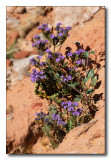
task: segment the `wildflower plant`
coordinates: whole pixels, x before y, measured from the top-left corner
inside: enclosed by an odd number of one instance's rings
[[[84,119],[91,114],[92,106],[92,95],[94,91],[97,80],[97,75],[94,74],[94,70],[90,68],[88,61],[90,56],[90,54],[94,54],[94,51],[88,51],[81,46],[77,47],[77,51],[73,51],[69,49],[63,55],[60,51],[62,45],[69,35],[71,28],[70,26],[66,27],[61,27],[62,23],[58,23],[54,31],[54,28],[49,28],[47,24],[42,24],[39,28],[42,32],[46,40],[42,41],[39,35],[35,35],[33,39],[34,43],[31,45],[38,50],[44,53],[46,60],[45,62],[42,62],[42,56],[38,56],[35,60],[33,57],[30,61],[31,66],[32,65],[36,67],[32,70],[31,77],[31,81],[36,83],[35,92],[38,96],[42,98],[46,98],[50,103],[50,105],[47,113],[36,113],[36,119],[37,123],[42,124],[42,129],[47,136],[48,136],[54,145],[57,144],[57,138],[55,143],[54,142],[54,137],[57,137],[58,133],[65,132],[63,133],[70,131],[72,128],[77,126],[84,122]],[[53,51],[48,47],[49,42],[53,47]]]

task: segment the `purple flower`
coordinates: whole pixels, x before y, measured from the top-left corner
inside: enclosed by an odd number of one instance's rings
[[[44,28],[41,26],[38,27],[39,30]]]
[[[42,79],[46,79],[46,77],[47,76],[43,75],[43,71],[38,72],[38,71],[35,70],[37,69],[33,69],[33,73],[31,75],[31,81],[33,82],[40,81]]]
[[[79,116],[80,115],[79,112],[75,111],[71,114],[74,115]]]
[[[34,43],[33,42],[32,47],[36,46],[36,43]]]
[[[65,77],[62,75],[59,77],[63,79]]]
[[[85,53],[85,50],[81,49],[78,50],[82,53]]]
[[[65,30],[71,30],[73,28],[69,26],[65,28],[67,29]]]
[[[33,57],[31,60],[30,58],[30,62],[32,66],[36,64],[37,64],[37,59],[36,61]]]
[[[64,77],[63,82],[66,82],[67,80],[67,78],[65,78]]]
[[[75,54],[80,55],[80,54],[86,52],[82,49],[77,50],[79,51],[75,51]]]
[[[64,28],[60,28],[60,30],[63,34],[64,31]]]
[[[46,65],[46,62],[42,62],[41,61],[40,66]]]
[[[79,108],[78,107],[77,112],[81,113],[82,109],[83,108]]]
[[[63,36],[63,33],[59,33],[58,36],[61,36],[59,37]]]
[[[57,122],[58,125],[65,125],[66,123],[64,120],[63,122],[61,118],[59,118]]]
[[[63,102],[62,101],[61,106],[63,106],[67,103],[65,102]]]
[[[70,107],[72,104],[72,102],[67,102],[68,107]]]
[[[69,113],[70,112],[75,110],[73,109],[75,108],[72,107],[68,108]]]
[[[77,70],[77,67],[74,67],[74,70]]]
[[[58,27],[63,24],[59,22],[58,24],[57,22],[57,27]]]
[[[40,76],[40,79],[46,79],[46,78],[45,74],[44,76]]]
[[[77,102],[72,103],[76,106],[78,106],[80,104]]]
[[[50,31],[50,28],[46,28],[45,31]]]
[[[69,107],[66,105],[65,104],[64,109],[67,109]]]
[[[56,62],[59,62],[60,60],[60,58],[58,58],[57,57]]]
[[[44,40],[43,42],[48,43],[48,40]]]
[[[34,39],[38,38],[36,39],[40,39],[40,36],[39,35],[35,35],[34,38]]]
[[[65,57],[61,55],[60,58],[61,59],[65,59]]]
[[[43,27],[47,27],[48,25],[44,23],[42,25]]]
[[[48,49],[44,52],[49,53],[50,53],[52,52]]]
[[[71,57],[73,54],[74,53],[70,52],[66,55],[69,56]]]
[[[52,54],[48,54],[48,56],[47,56],[49,59],[54,57],[53,56]]]
[[[39,40],[35,42],[37,43],[38,44],[39,44],[43,41]]]
[[[71,74],[70,76],[69,74],[67,77],[68,80],[71,80],[72,78]]]
[[[47,118],[45,119],[44,120],[45,123],[48,122],[49,119]]]
[[[53,35],[49,36],[53,39],[55,38],[55,35]]]
[[[76,65],[77,63],[78,65],[84,62],[82,61],[84,60],[80,60],[76,61]]]
[[[58,113],[56,116],[55,112],[53,115],[52,113],[52,119],[54,120],[58,120],[60,116],[59,115]]]
[[[36,111],[35,116],[38,116],[40,114],[37,112]]]
[[[42,56],[37,56],[38,59],[42,59]]]
[[[43,71],[40,71],[39,74],[43,75]]]

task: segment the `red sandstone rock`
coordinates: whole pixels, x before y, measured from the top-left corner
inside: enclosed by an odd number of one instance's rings
[[[11,31],[11,32],[7,34],[7,40],[8,46],[10,46],[14,44],[15,42],[16,44],[16,42],[19,37],[19,33],[15,31]]]
[[[30,52],[28,51],[21,51],[14,54],[14,56],[15,59],[20,59],[28,57],[30,54]]]

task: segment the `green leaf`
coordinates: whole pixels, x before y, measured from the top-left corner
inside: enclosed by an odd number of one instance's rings
[[[61,76],[57,73],[56,75],[58,79],[60,77]]]
[[[87,92],[87,94],[90,94],[94,92],[94,90],[92,89],[88,89]]]
[[[90,54],[95,54],[95,52],[93,51],[91,51]]]
[[[68,122],[69,132],[73,127],[73,123],[71,119],[69,119]]]
[[[94,86],[96,85],[97,81],[97,76],[94,76],[92,79],[91,86],[95,87]]]
[[[84,83],[88,81],[88,78],[84,78],[83,81]]]
[[[89,79],[93,77],[94,75],[94,70],[92,69],[90,70],[89,71],[87,77]]]
[[[75,86],[79,84],[78,82],[74,82],[74,84]]]
[[[65,62],[63,65],[63,67],[67,66],[68,62]]]
[[[82,99],[80,98],[76,98],[75,97],[74,102],[78,102]]]
[[[75,85],[73,84],[69,84],[70,87],[75,88]]]
[[[70,87],[75,88],[75,86],[79,84],[78,82],[74,82],[74,84],[69,84],[69,86],[72,86]]]
[[[85,51],[84,55],[87,59],[89,55],[88,51]]]

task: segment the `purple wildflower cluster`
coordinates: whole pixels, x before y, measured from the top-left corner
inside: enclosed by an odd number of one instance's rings
[[[54,114],[56,113],[52,114],[52,119],[57,121],[57,124],[60,125],[65,125],[67,123],[61,119],[59,115],[60,114]]]
[[[37,46],[35,47],[40,48],[44,46],[45,46],[46,43],[48,43],[48,40],[43,40],[43,41],[39,39],[40,40],[34,41],[36,42],[32,44],[32,48],[33,47]]]
[[[64,41],[65,40],[68,35],[69,37],[69,33],[68,33],[70,29],[71,31],[71,27],[70,26],[63,28],[59,27],[63,24],[59,23],[57,23],[56,29],[57,33],[55,36],[52,31],[48,26],[48,24],[44,24],[44,22],[42,25],[37,28],[41,30],[42,30],[42,31],[47,38],[48,40],[49,38],[49,41],[53,42],[54,46],[55,44],[56,46],[59,41],[60,43]]]
[[[70,75],[69,75],[66,77],[62,75],[59,77],[64,81],[62,82],[66,82],[72,80],[72,76]]]
[[[62,102],[61,105],[66,111],[67,109],[67,111],[72,113],[72,115],[79,116],[81,113],[82,109],[80,108],[76,109],[76,106],[77,108],[79,104],[77,103],[79,102],[72,102],[68,101],[66,102]]]
[[[40,59],[42,59],[42,56],[37,56],[37,60],[38,59],[37,61],[35,58],[30,59],[30,63],[32,66],[36,65],[34,66],[42,67],[47,65],[47,63],[45,62],[40,62]]]
[[[72,57],[74,54],[71,52],[67,53],[68,58],[69,57]]]
[[[47,63],[45,62],[40,62],[40,66],[42,67],[47,65]]]
[[[67,34],[70,29],[71,31],[71,27],[69,26],[65,28],[63,28],[59,27],[63,24],[61,23],[57,23],[56,29],[58,33],[58,37],[59,35],[60,37],[64,35],[65,34]]]
[[[62,55],[60,55],[56,60],[57,63],[64,60],[66,58]]]
[[[32,82],[36,82],[42,80],[42,79],[46,79],[46,77],[43,73],[43,71],[38,72],[40,71],[36,71],[36,69],[33,69],[33,72],[31,74],[31,80]]]
[[[85,62],[82,60],[77,60],[76,63],[78,65],[83,64]]]
[[[36,120],[40,120],[44,118],[44,117],[48,115],[43,112],[39,112],[41,113],[36,112],[35,115],[37,117]]]
[[[40,50],[44,51],[48,48],[44,46],[48,45],[47,44],[48,42],[48,40],[42,40],[44,41],[41,40],[39,35],[35,35],[33,38],[34,44],[33,42],[32,47],[35,47],[39,49]]]
[[[80,55],[81,53],[85,53],[85,50],[81,49],[77,50],[75,53],[76,55]]]
[[[53,57],[53,53],[48,49],[44,52],[48,53],[47,57],[50,59],[54,58]]]
[[[30,59],[30,63],[32,66],[35,65],[39,65],[39,63],[35,58],[31,58],[33,59]]]
[[[50,28],[48,28],[48,24],[43,23],[42,25],[38,27],[38,29],[44,31],[49,32],[50,30]]]
[[[38,113],[38,111],[35,115],[37,118],[34,119],[37,121],[41,120],[45,122],[44,123],[48,122],[48,118],[47,117],[46,118],[47,114],[43,112]]]

